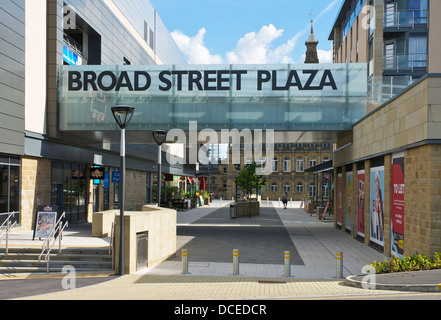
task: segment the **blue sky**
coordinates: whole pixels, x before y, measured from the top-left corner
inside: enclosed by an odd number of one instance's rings
[[[314,21],[314,32],[319,42],[318,46],[320,62],[330,62],[332,50],[332,45],[328,38],[337,14],[343,0],[199,0],[150,0],[190,64],[243,63],[303,63],[303,56],[306,50],[305,43],[309,33],[311,16]]]

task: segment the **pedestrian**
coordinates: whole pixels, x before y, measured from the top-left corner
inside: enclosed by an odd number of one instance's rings
[[[287,209],[288,195],[286,191],[285,193],[282,197],[282,201],[284,206],[284,209]]]

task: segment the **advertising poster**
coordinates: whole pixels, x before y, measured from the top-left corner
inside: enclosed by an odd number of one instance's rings
[[[382,246],[384,245],[384,205],[383,201],[384,197],[384,166],[371,168],[370,183],[370,240],[373,242]]]
[[[391,250],[392,254],[400,258],[403,258],[404,248],[404,205],[405,207],[404,198],[405,187],[404,174],[404,153],[403,153],[393,155],[392,160],[392,191],[391,214]]]
[[[352,230],[352,226],[354,223],[353,221],[351,211],[352,213],[353,191],[353,173],[351,172],[347,172],[346,175],[346,193],[345,200],[346,198],[345,219],[345,228],[349,230]]]
[[[365,171],[363,170],[359,170],[357,176],[357,187],[358,185],[357,192],[357,234],[363,237],[364,237],[365,228],[364,227],[364,214],[365,192]]]
[[[36,237],[40,238],[44,237],[48,237],[54,229],[57,221],[56,222],[57,216],[58,206],[38,206],[35,218],[33,237],[33,241]]]
[[[337,193],[338,198],[337,211],[337,224],[341,226],[342,224],[342,206],[343,202],[342,185],[342,174],[338,174],[337,185]]]

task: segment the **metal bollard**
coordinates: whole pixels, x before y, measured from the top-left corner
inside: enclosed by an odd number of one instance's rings
[[[183,249],[182,252],[182,274],[188,274],[188,251],[187,249]]]
[[[239,249],[234,249],[233,252],[233,275],[239,275],[239,259],[240,253]]]
[[[290,277],[291,275],[291,252],[289,251],[285,251],[284,254],[284,276],[286,277]]]
[[[338,252],[336,256],[336,277],[342,279],[343,277],[343,252]]]

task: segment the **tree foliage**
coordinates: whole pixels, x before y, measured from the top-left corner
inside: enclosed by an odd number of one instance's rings
[[[238,175],[237,180],[238,187],[246,194],[252,194],[253,190],[256,190],[256,195],[258,192],[258,190],[262,189],[265,184],[265,180],[263,177],[256,174],[256,171],[258,167],[254,161],[253,163],[247,165],[242,169]]]

